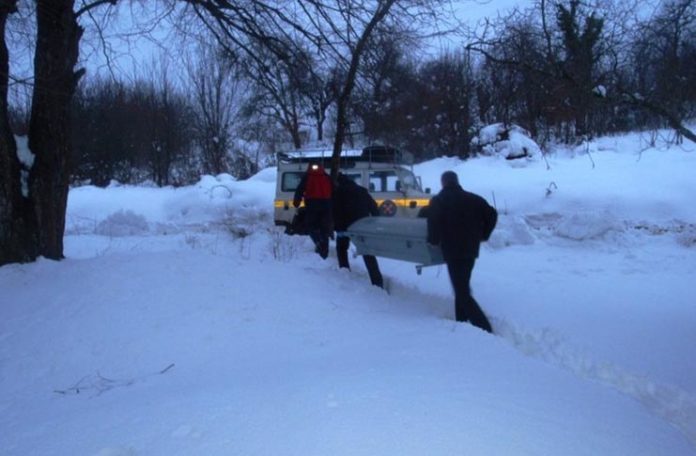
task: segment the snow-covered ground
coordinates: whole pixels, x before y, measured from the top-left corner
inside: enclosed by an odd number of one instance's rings
[[[417,276],[413,264],[380,259],[391,293],[371,287],[360,258],[352,259],[353,271],[338,270],[335,255],[322,262],[306,238],[285,236],[271,224],[276,171],[268,168],[244,183],[225,176],[203,178],[197,186],[161,189],[124,186],[76,188],[70,192],[65,260],[0,267],[0,454],[5,455],[559,455],[696,455],[696,183],[696,147],[647,148],[638,135],[604,139],[578,149],[518,163],[492,157],[466,161],[441,158],[415,167],[424,184],[437,192],[440,172],[454,168],[463,186],[494,202],[501,215],[498,228],[483,250],[472,279],[474,293],[494,325],[495,336],[453,321],[452,295],[445,267],[430,267]]]

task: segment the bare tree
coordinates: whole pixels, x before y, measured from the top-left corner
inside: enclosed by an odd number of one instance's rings
[[[201,45],[195,59],[190,57],[187,64],[188,78],[193,90],[192,99],[195,109],[196,120],[195,125],[197,142],[201,150],[204,172],[214,174],[231,171],[228,155],[232,149],[232,136],[233,128],[238,121],[239,114],[243,100],[245,85],[240,76],[238,66],[234,60],[228,58],[215,47]]]
[[[0,264],[15,261],[30,261],[40,254],[52,259],[61,259],[63,255],[63,239],[69,179],[70,133],[71,123],[70,104],[78,82],[85,70],[75,70],[83,30],[78,24],[78,17],[104,4],[113,4],[116,0],[96,0],[90,3],[84,3],[76,12],[74,0],[36,0],[36,42],[32,100],[29,129],[29,147],[31,154],[25,160],[28,171],[27,188],[23,188],[23,175],[17,159],[14,141],[9,133],[7,109],[8,54],[6,49],[4,27],[10,14],[16,10],[17,1],[0,2],[0,17],[3,27],[3,52],[0,62],[3,66],[0,96],[0,122],[3,138],[0,148],[0,161],[3,165],[0,199],[0,245],[2,249]]]
[[[419,118],[421,103],[420,84],[417,73],[418,69],[414,58],[408,51],[407,43],[390,33],[383,33],[381,29],[373,35],[367,52],[361,77],[352,104],[353,115],[361,125],[364,136],[368,142],[381,142],[408,150],[412,130],[416,128],[414,124]]]
[[[126,84],[99,77],[88,81],[83,79],[74,97],[72,105],[73,124],[74,122],[71,176],[71,181],[87,182],[99,186],[106,186],[113,178],[122,182],[131,182],[132,169],[136,167],[136,156],[142,152],[136,149],[135,143],[142,140],[136,137],[132,123],[143,123],[140,117],[142,109],[135,109],[132,104],[133,100],[132,93]]]
[[[288,133],[294,148],[299,149],[305,142],[300,131],[303,124],[305,108],[305,101],[301,88],[300,65],[295,60],[287,61],[279,60],[270,52],[262,46],[253,46],[256,50],[253,58],[246,57],[241,60],[243,69],[251,91],[251,95],[247,101],[245,110],[248,117],[254,114],[258,114],[274,120]]]
[[[425,20],[447,13],[441,6],[446,1],[430,0],[344,0],[327,2],[320,0],[299,0],[282,3],[258,0],[249,0],[242,2],[223,2],[199,0],[185,0],[193,7],[195,12],[216,35],[220,41],[244,52],[249,58],[261,60],[255,51],[259,45],[268,50],[277,60],[285,62],[291,61],[301,54],[302,49],[313,48],[320,58],[332,62],[341,78],[337,87],[335,107],[336,121],[331,170],[332,176],[336,176],[340,162],[340,154],[347,134],[349,106],[370,37],[380,24],[391,22],[395,29],[408,30]]]
[[[145,86],[145,102],[147,117],[145,124],[150,133],[147,143],[147,150],[146,155],[151,177],[158,186],[170,185],[172,181],[172,170],[175,165],[189,149],[193,142],[192,137],[193,130],[189,106],[187,98],[176,89],[169,75],[168,63],[155,61],[150,72],[149,81]]]
[[[442,155],[467,157],[469,152],[470,132],[473,126],[472,109],[475,96],[474,90],[473,67],[467,55],[462,52],[447,52],[416,65],[416,55],[407,55],[406,46],[390,40],[381,40],[378,45],[372,43],[366,73],[358,90],[353,110],[362,123],[365,135],[369,141],[390,144],[410,152],[418,159],[427,159]]]
[[[21,170],[17,163],[15,148],[7,133],[0,149],[0,162],[3,166],[0,200],[0,245],[4,246],[25,240],[13,253],[0,261],[26,261],[41,255],[54,259],[63,258],[63,239],[70,169],[71,143],[71,100],[84,70],[76,68],[79,55],[79,45],[84,31],[77,20],[91,17],[97,7],[117,5],[118,0],[36,0],[36,42],[29,141],[34,160],[28,176],[28,196],[17,199],[21,191]],[[235,52],[243,52],[252,59],[259,45],[282,62],[290,62],[301,54],[301,49],[309,49],[332,64],[343,77],[338,85],[336,104],[336,129],[333,152],[332,175],[338,173],[339,157],[346,134],[348,107],[369,38],[380,23],[392,22],[396,28],[406,29],[439,12],[433,7],[447,0],[336,0],[328,2],[321,0],[296,0],[285,2],[269,0],[242,0],[235,2],[219,0],[160,0],[174,11],[176,5],[191,6],[184,14],[191,11],[215,33],[221,43],[230,43]],[[1,1],[3,26],[16,6],[16,1]],[[8,93],[5,89],[1,93],[6,112]],[[5,133],[9,132],[6,113],[1,121],[5,126]],[[31,208],[26,211],[22,209],[24,202]],[[0,85],[7,87],[6,78]]]
[[[644,112],[661,120],[686,138],[696,142],[696,135],[683,122],[689,117],[685,110],[676,109],[656,95],[654,81],[642,86],[636,83],[636,77],[644,77],[636,73],[638,59],[627,59],[635,49],[630,39],[633,29],[643,34],[650,24],[638,22],[631,18],[632,5],[605,3],[588,4],[573,0],[538,0],[532,15],[538,22],[528,22],[527,29],[535,35],[535,42],[545,42],[544,59],[531,58],[518,50],[512,53],[501,53],[507,28],[514,26],[518,13],[504,18],[497,27],[491,26],[472,38],[467,48],[481,53],[490,62],[526,80],[538,81],[537,87],[543,88],[542,96],[551,102],[541,104],[542,111],[531,110],[530,120],[536,111],[549,122],[559,122],[569,128],[566,132],[567,141],[576,134],[594,133],[602,128],[598,122],[598,113],[607,112],[602,117],[605,122],[615,123],[618,112]],[[689,38],[682,40],[683,56],[689,55]],[[689,14],[675,14],[672,24],[681,23],[675,17],[688,18]],[[684,5],[690,5],[693,11],[693,0],[682,0]],[[689,62],[687,57],[679,62]]]
[[[323,142],[325,134],[325,124],[327,120],[327,110],[334,104],[336,100],[338,80],[338,75],[335,68],[327,68],[323,67],[317,63],[308,66],[309,70],[303,72],[300,82],[300,89],[301,93],[307,101],[307,109],[310,115],[314,120],[316,128],[316,138],[318,142]]]
[[[68,158],[70,154],[70,117],[69,106],[78,81],[83,74],[83,70],[74,71],[82,30],[77,23],[77,16],[73,10],[74,0],[59,0],[55,1],[39,0],[37,4],[37,44],[34,65],[35,76],[29,132],[29,147],[35,157],[29,176],[30,197],[38,226],[38,253],[52,259],[61,259],[63,255],[63,239],[69,179]]]
[[[24,181],[24,190],[22,179],[26,179],[26,169],[22,171],[22,165],[17,155],[17,148],[14,137],[11,131],[8,115],[8,105],[7,101],[9,78],[9,56],[5,40],[5,33],[8,16],[16,11],[17,0],[1,0],[0,5],[0,70],[0,265],[12,262],[32,261],[38,255],[37,226],[29,198],[27,185]]]
[[[362,27],[354,36],[348,35],[346,42],[350,51],[350,58],[348,62],[344,83],[338,94],[336,102],[336,127],[331,166],[331,175],[334,180],[337,176],[340,164],[340,156],[345,138],[348,122],[348,109],[354,87],[356,82],[358,70],[369,39],[376,28],[387,16],[396,1],[392,0],[386,0],[377,3],[374,9],[370,11],[362,20]],[[354,45],[352,44],[354,38],[358,38]],[[349,32],[352,27],[348,27]]]
[[[631,74],[633,83],[622,82],[620,88],[626,102],[640,107],[661,118],[680,135],[696,142],[696,134],[685,126],[682,119],[687,119],[696,115],[696,87],[694,83],[696,72],[696,0],[677,0],[670,2],[665,2],[655,16],[640,25],[640,33],[636,34],[630,66],[635,70]]]

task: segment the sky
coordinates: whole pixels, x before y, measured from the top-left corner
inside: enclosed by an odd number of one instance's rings
[[[173,69],[181,66],[182,52],[180,41],[171,22],[166,19],[168,10],[164,2],[121,2],[115,7],[95,9],[93,15],[85,15],[79,22],[86,29],[81,44],[79,65],[84,66],[90,76],[113,77],[133,80],[148,75],[162,64],[164,58]],[[481,20],[507,14],[515,8],[525,9],[533,6],[534,2],[527,0],[452,0],[452,10],[456,19],[474,28]],[[20,14],[10,16],[10,29],[14,34],[13,38],[25,42],[20,46],[10,45],[11,73],[20,80],[31,76],[32,48],[26,41],[26,29],[34,12],[24,3],[20,3]],[[458,43],[458,37],[434,37],[432,44],[434,49],[450,49]],[[648,14],[653,10],[652,2],[640,2],[638,9]],[[104,15],[105,11],[113,12],[107,21]],[[134,33],[134,30],[143,30],[147,33]],[[15,90],[24,90],[18,86]],[[171,43],[178,43],[173,48]]]
[[[180,64],[181,48],[172,49],[165,44],[179,40],[169,21],[165,20],[159,23],[157,28],[151,26],[166,10],[147,7],[124,5],[119,8],[114,21],[110,23],[106,36],[112,50],[107,59],[97,33],[93,29],[91,21],[81,50],[81,54],[87,67],[91,74],[106,76],[117,74],[127,78],[133,78],[143,70],[143,66],[158,65],[163,55],[167,57],[175,67]],[[503,13],[517,6],[531,5],[531,3],[518,0],[481,1],[477,0],[454,0],[452,9],[460,21],[473,27],[480,20],[487,17],[494,17],[499,13]],[[437,48],[446,48],[455,45],[451,38],[438,37],[433,44]],[[126,31],[144,28],[153,30],[144,37],[129,36]],[[156,1],[151,5],[157,5]]]
[[[0,447],[3,455],[304,455],[491,455],[696,454],[696,309],[694,305],[696,230],[695,146],[647,145],[648,134],[600,138],[578,149],[559,149],[512,162],[498,155],[465,161],[443,157],[414,167],[426,187],[437,189],[441,171],[454,169],[464,187],[481,195],[497,207],[501,218],[491,238],[483,247],[472,278],[473,292],[493,324],[494,336],[453,320],[453,298],[445,267],[431,266],[416,274],[415,264],[379,258],[389,292],[371,286],[360,258],[351,257],[352,271],[338,269],[335,253],[321,261],[307,237],[285,235],[271,221],[276,173],[271,167],[243,182],[226,175],[202,177],[196,185],[174,188],[112,184],[107,189],[86,186],[70,189],[64,260],[0,266]]]

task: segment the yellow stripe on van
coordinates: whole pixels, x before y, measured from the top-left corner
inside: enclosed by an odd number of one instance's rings
[[[416,202],[416,207],[421,207],[428,206],[431,199],[423,198],[421,199],[390,199],[396,206],[403,207],[410,207],[412,202]],[[293,207],[292,204],[292,200],[274,200],[274,207],[277,208]],[[379,206],[387,199],[377,199],[376,201]],[[304,206],[304,201],[301,201],[300,207]]]
[[[274,200],[274,207],[277,208],[286,208],[286,204],[288,208],[292,208],[294,206],[292,205],[293,201],[291,200]],[[304,201],[302,201],[300,205],[300,207],[304,207]]]
[[[403,207],[410,207],[412,202],[416,202],[416,207],[421,207],[428,206],[430,202],[430,199],[390,199],[396,206]],[[379,199],[375,201],[380,205],[387,199]]]

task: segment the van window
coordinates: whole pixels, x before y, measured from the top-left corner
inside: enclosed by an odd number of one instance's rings
[[[369,184],[371,191],[380,192],[391,192],[398,191],[398,177],[395,171],[391,170],[386,171],[374,171],[370,173]]]
[[[305,172],[285,172],[282,176],[281,187],[281,191],[286,192],[294,192],[297,188]]]

